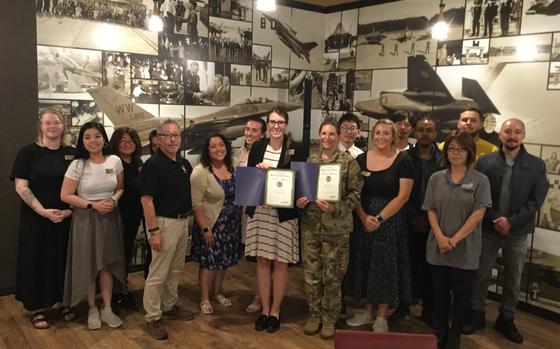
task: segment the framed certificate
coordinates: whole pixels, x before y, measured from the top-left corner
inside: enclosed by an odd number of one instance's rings
[[[330,164],[324,164],[320,165],[318,174],[317,187],[317,199],[332,202],[336,202],[340,200],[341,186],[341,163],[332,163]]]
[[[286,169],[269,169],[266,173],[266,180],[264,204],[271,207],[294,208],[294,203],[295,178],[296,176],[295,171]]]

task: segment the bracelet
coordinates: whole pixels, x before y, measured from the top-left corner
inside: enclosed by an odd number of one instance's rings
[[[156,228],[148,229],[148,232],[151,233],[159,230],[159,226],[154,227]]]

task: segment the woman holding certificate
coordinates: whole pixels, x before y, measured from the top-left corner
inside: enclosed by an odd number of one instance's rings
[[[273,208],[265,206],[250,206],[245,209],[248,216],[246,235],[245,255],[257,257],[257,278],[258,290],[262,304],[261,315],[256,319],[255,328],[258,332],[266,329],[270,333],[277,331],[280,327],[280,309],[287,285],[288,277],[288,263],[298,263],[299,258],[298,213],[297,208]],[[270,137],[255,143],[252,147],[249,155],[248,166],[263,169],[275,168],[290,169],[290,161],[305,161],[305,155],[301,147],[297,146],[286,133],[289,118],[287,112],[281,108],[275,108],[268,113],[267,120]]]
[[[338,150],[338,139],[337,126],[332,121],[328,120],[322,123],[319,131],[320,151],[311,154],[307,162],[325,166],[336,165],[332,167],[338,170],[330,172],[324,179],[325,183],[320,180],[324,176],[319,175],[319,186],[316,200],[312,203],[306,195],[296,199],[297,206],[303,211],[302,222],[302,239],[305,285],[309,306],[310,317],[305,326],[304,331],[306,335],[315,335],[320,331],[321,338],[330,339],[334,337],[335,331],[335,324],[340,314],[341,308],[341,285],[348,265],[349,235],[353,228],[352,210],[359,204],[363,182],[360,167],[350,154]],[[337,182],[338,200],[334,201],[320,200],[322,188],[329,187],[328,182]]]
[[[359,155],[356,159],[361,169],[365,181],[361,194],[361,203],[357,205],[355,212],[358,219],[350,238],[350,260],[345,282],[346,295],[366,302],[366,311],[345,320],[349,326],[359,326],[373,322],[373,332],[389,332],[386,318],[389,305],[396,305],[403,301],[408,301],[410,297],[409,268],[407,242],[407,229],[405,217],[402,208],[408,200],[413,184],[413,164],[406,152],[400,152],[396,146],[397,132],[394,123],[387,119],[381,119],[372,128],[373,146],[367,153]],[[373,311],[373,304],[377,304],[377,316],[374,322]]]
[[[231,307],[231,300],[223,295],[222,286],[227,268],[237,263],[239,254],[241,215],[240,208],[233,203],[235,195],[235,178],[230,143],[222,134],[215,134],[207,138],[201,155],[200,162],[193,170],[191,177],[191,187],[194,219],[196,223],[193,230],[193,257],[199,264],[199,279],[201,295],[200,308],[202,314],[212,314],[215,310],[210,302],[210,292],[215,302],[224,307]]]

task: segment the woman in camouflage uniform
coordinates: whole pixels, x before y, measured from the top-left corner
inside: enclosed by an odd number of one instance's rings
[[[359,165],[350,155],[339,151],[337,144],[339,131],[333,121],[324,121],[321,125],[319,130],[320,150],[311,154],[307,161],[313,163],[324,164],[337,162],[341,164],[341,190],[340,201],[334,202],[319,200],[312,202],[305,196],[297,199],[297,205],[303,212],[302,221],[302,241],[305,283],[305,289],[309,304],[310,317],[305,326],[304,330],[306,335],[316,335],[320,330],[322,339],[330,339],[334,337],[335,331],[335,324],[341,311],[341,285],[348,265],[349,235],[353,228],[352,210],[359,202],[363,183]]]

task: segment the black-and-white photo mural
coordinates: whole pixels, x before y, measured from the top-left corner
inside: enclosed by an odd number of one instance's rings
[[[88,89],[102,86],[102,71],[101,52],[99,51],[57,47],[51,46],[37,46],[38,82],[39,98],[60,99],[80,99],[87,100],[91,98],[87,92]]]

